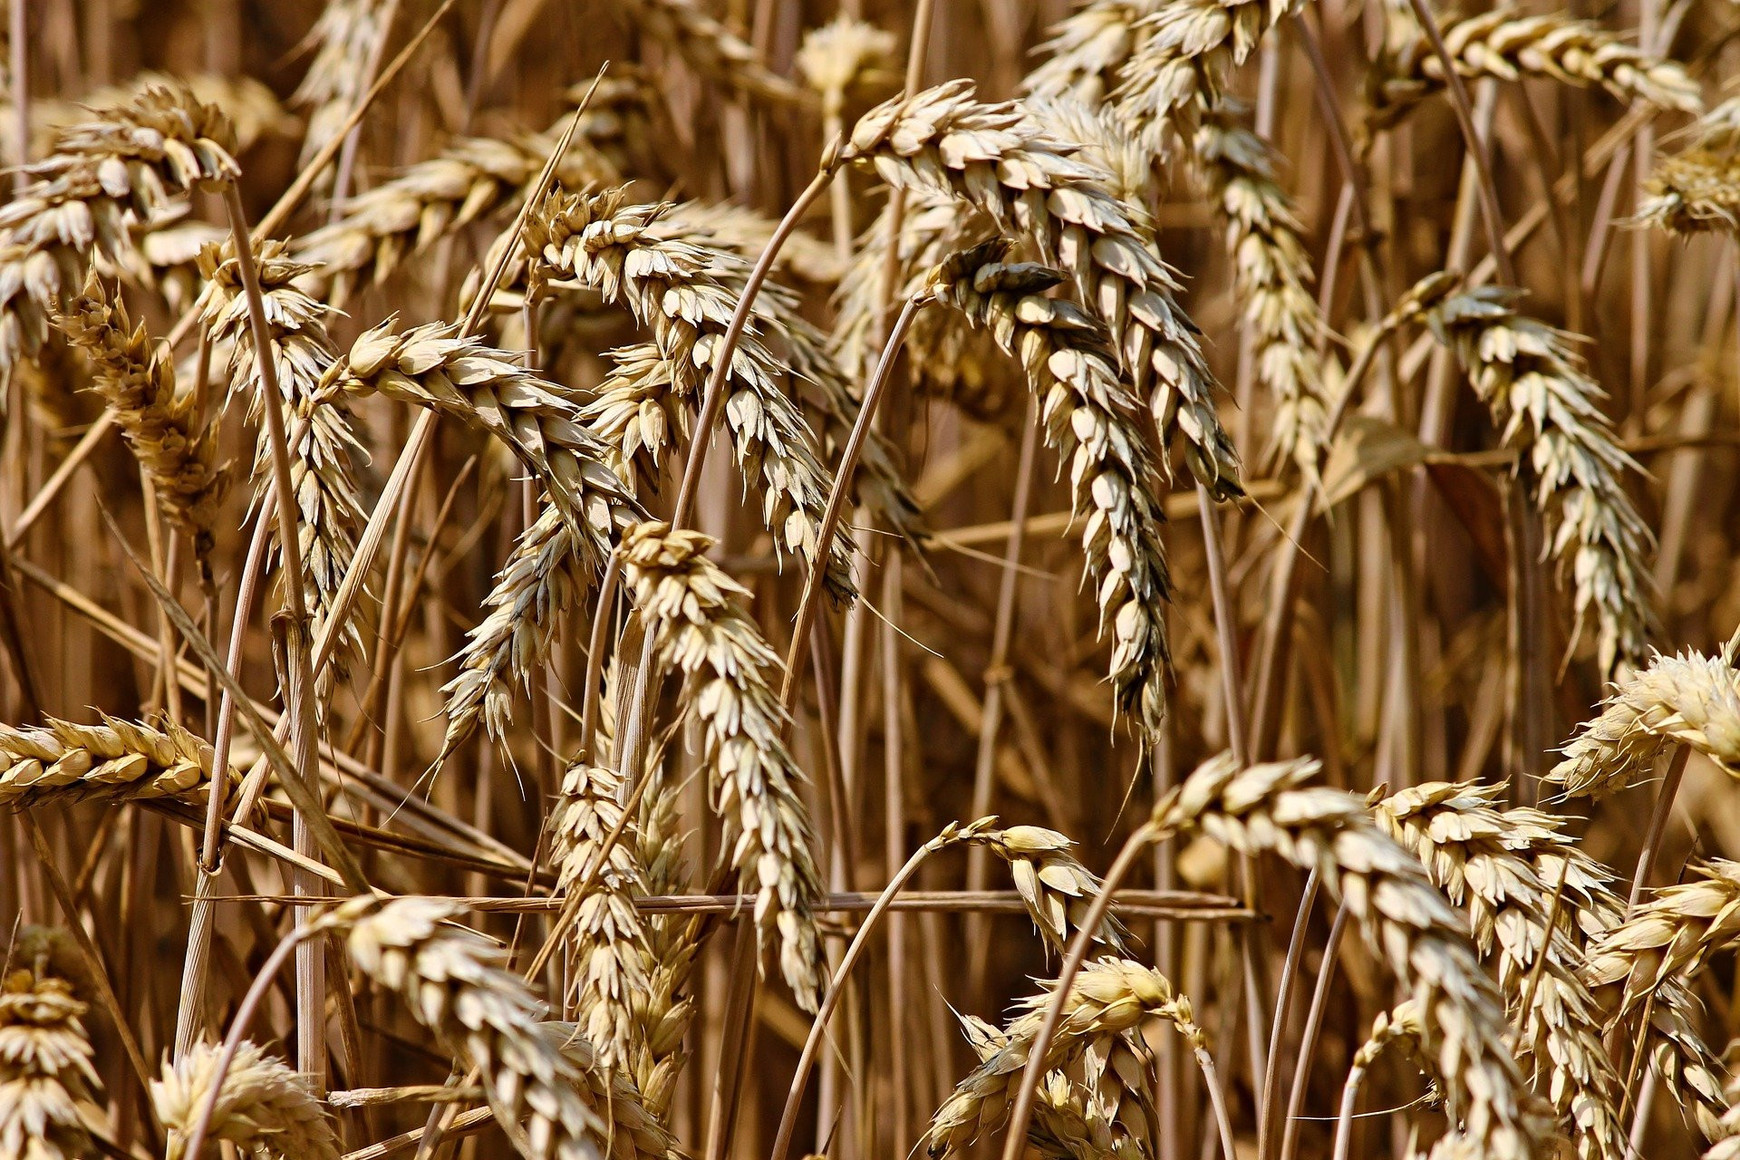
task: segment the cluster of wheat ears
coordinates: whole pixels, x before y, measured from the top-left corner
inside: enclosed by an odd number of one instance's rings
[[[1638,0],[1572,12],[1396,0],[981,0],[980,4],[526,0],[10,0],[0,96],[0,566],[0,1159],[687,1160],[989,1156],[1012,1160],[1740,1157],[1740,569],[1740,96],[1740,11],[1724,0]]]

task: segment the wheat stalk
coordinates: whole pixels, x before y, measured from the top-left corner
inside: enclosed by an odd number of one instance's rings
[[[127,105],[105,111],[104,119],[67,128],[57,135],[53,156],[27,168],[32,182],[0,211],[0,376],[24,358],[34,357],[47,335],[49,319],[84,286],[97,254],[117,262],[133,249],[132,232],[178,195],[234,179],[240,171],[227,148],[231,130],[221,112],[176,89],[152,86]]]
[[[726,831],[723,847],[745,893],[756,894],[756,920],[763,942],[778,931],[781,973],[802,1006],[813,1011],[821,996],[813,908],[823,889],[811,852],[811,831],[807,810],[796,792],[804,778],[785,742],[789,719],[767,674],[780,670],[780,659],[737,601],[748,593],[703,555],[713,542],[704,536],[656,522],[637,525],[623,537],[624,576],[633,593],[635,606],[657,641],[659,660],[685,675],[681,704],[699,725],[701,757]]]
[[[0,727],[0,806],[18,810],[47,802],[68,803],[89,799],[126,800],[173,799],[202,801],[211,773],[211,746],[174,722],[136,723],[105,716],[99,725],[82,725],[54,718],[38,728]]]
[[[1259,764],[1241,770],[1228,754],[1203,764],[1155,806],[1152,823],[1159,836],[1173,837],[1198,831],[1249,857],[1272,852],[1303,869],[1316,869],[1325,887],[1356,919],[1371,952],[1390,968],[1407,996],[1419,1004],[1426,1052],[1441,1062],[1452,1130],[1432,1154],[1528,1157],[1540,1154],[1549,1128],[1527,1091],[1508,1048],[1504,1004],[1497,986],[1482,970],[1470,941],[1467,918],[1449,906],[1418,861],[1382,831],[1358,796],[1309,784],[1321,767],[1311,759]]]
[[[152,1103],[158,1120],[169,1132],[169,1157],[174,1160],[185,1155],[186,1136],[201,1105],[212,1100],[213,1110],[207,1138],[228,1141],[245,1154],[263,1154],[273,1160],[337,1160],[339,1149],[332,1125],[311,1080],[250,1041],[242,1041],[213,1100],[211,1089],[221,1051],[214,1043],[197,1044],[174,1063],[164,1062],[161,1079],[151,1082]]]
[[[355,462],[363,454],[348,401],[325,393],[322,385],[337,363],[335,346],[326,326],[335,311],[299,290],[294,283],[309,267],[289,257],[283,244],[268,240],[253,255],[264,302],[278,384],[302,434],[289,446],[291,482],[299,509],[299,544],[305,600],[317,623],[324,623],[339,606],[339,590],[355,555],[357,538],[368,519],[355,478]],[[214,248],[201,253],[201,268],[216,290],[204,303],[204,322],[214,344],[228,348],[231,391],[247,397],[250,421],[260,427],[253,462],[254,505],[270,510],[273,491],[270,444],[261,418],[266,404],[240,269],[233,256]],[[339,679],[362,656],[362,632],[356,618],[346,617],[326,680]]]
[[[1077,306],[1045,295],[1063,276],[1040,266],[1003,264],[1007,244],[996,241],[951,259],[937,271],[938,292],[1022,364],[1039,406],[1046,442],[1069,462],[1074,517],[1080,520],[1085,569],[1099,595],[1100,629],[1114,640],[1108,672],[1119,704],[1138,713],[1146,737],[1156,738],[1165,714],[1165,675],[1168,659],[1162,609],[1168,590],[1157,473],[1136,418],[1140,407],[1120,373],[1104,327]]]
[[[1573,348],[1573,337],[1520,314],[1512,306],[1519,292],[1487,286],[1449,297],[1429,313],[1434,334],[1457,353],[1477,394],[1487,406],[1506,443],[1530,469],[1534,502],[1546,520],[1548,550],[1573,581],[1574,641],[1593,618],[1598,662],[1603,674],[1612,674],[1620,663],[1637,664],[1645,655],[1654,619],[1654,595],[1646,556],[1654,540],[1623,486],[1622,474],[1638,465],[1619,446],[1598,402],[1604,395]]]
[[[1030,239],[1047,259],[1070,273],[1085,305],[1106,323],[1121,361],[1136,390],[1147,397],[1165,446],[1181,435],[1192,475],[1219,498],[1241,494],[1238,459],[1215,410],[1216,384],[1203,359],[1195,328],[1173,298],[1177,283],[1125,209],[1107,190],[1103,173],[1071,155],[1075,150],[1052,137],[1016,104],[980,104],[969,81],[956,81],[878,106],[861,119],[834,161],[868,163],[891,186],[950,196],[986,213],[1005,233]]]
[[[0,979],[0,1156],[32,1160],[76,1160],[96,1154],[85,1116],[93,1090],[101,1086],[92,1062],[93,1050],[81,1020],[88,1007],[74,996],[70,982],[29,969],[13,970]]]
[[[1601,87],[1625,105],[1639,103],[1696,114],[1703,110],[1699,87],[1678,62],[1653,56],[1592,23],[1558,14],[1526,15],[1507,5],[1456,22],[1443,31],[1445,45],[1461,77],[1515,81],[1524,77],[1541,77],[1577,87]],[[1393,123],[1415,104],[1445,89],[1444,64],[1427,37],[1416,28],[1413,36],[1385,59],[1368,91],[1379,123]]]
[[[216,427],[204,425],[192,393],[177,394],[173,364],[148,336],[144,324],[132,329],[124,305],[110,298],[94,275],[81,294],[55,320],[72,344],[85,350],[93,366],[93,383],[113,412],[132,449],[151,480],[161,509],[190,536],[202,561],[210,554],[217,510],[227,483],[227,473],[217,465]]]
[[[1433,782],[1409,788],[1374,803],[1371,809],[1382,829],[1416,856],[1451,902],[1469,913],[1475,945],[1485,957],[1497,952],[1499,981],[1517,1023],[1519,1049],[1548,1062],[1547,1089],[1561,1117],[1567,1121],[1580,1155],[1610,1158],[1623,1155],[1627,1140],[1615,1103],[1620,1080],[1602,1042],[1602,1015],[1579,976],[1584,962],[1581,947],[1560,926],[1545,927],[1555,894],[1530,865],[1529,816],[1513,819],[1497,806],[1503,787]]]
[[[1688,651],[1676,656],[1658,655],[1648,668],[1617,681],[1600,715],[1582,724],[1564,749],[1565,756],[1543,780],[1561,787],[1567,796],[1600,798],[1617,791],[1649,771],[1662,751],[1675,743],[1690,746],[1731,772],[1740,768],[1740,674],[1720,656],[1711,657]]]

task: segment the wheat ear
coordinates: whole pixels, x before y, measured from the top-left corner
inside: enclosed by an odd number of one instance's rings
[[[1002,264],[1008,244],[995,241],[953,258],[937,271],[939,293],[1021,362],[1038,403],[1046,441],[1068,460],[1075,517],[1080,520],[1085,565],[1099,598],[1101,632],[1112,635],[1111,680],[1119,704],[1136,712],[1147,737],[1156,737],[1165,713],[1165,672],[1168,660],[1161,606],[1168,596],[1158,478],[1137,418],[1139,405],[1120,373],[1104,327],[1076,305],[1046,295],[1063,277],[1045,267]]]
[[[696,1006],[689,993],[692,974],[702,945],[691,917],[669,914],[647,916],[643,921],[649,959],[647,992],[635,1011],[640,1022],[634,1066],[636,1079],[647,1107],[662,1119],[668,1114],[677,1081],[688,1058],[685,1043]],[[690,886],[689,868],[684,855],[685,834],[679,820],[679,795],[667,791],[665,765],[661,754],[649,760],[645,776],[651,780],[633,829],[638,864],[643,868],[647,890],[653,894],[679,893]]]
[[[148,799],[202,800],[210,777],[212,753],[209,745],[174,722],[136,723],[105,716],[99,725],[83,725],[52,718],[41,728],[0,727],[0,806],[18,810],[45,802],[68,803],[89,799],[125,800]]]
[[[1624,677],[1616,683],[1600,715],[1582,724],[1564,749],[1564,757],[1543,780],[1572,797],[1602,797],[1620,790],[1651,769],[1658,756],[1672,744],[1683,744],[1706,755],[1729,772],[1740,770],[1740,674],[1720,656],[1711,657],[1688,651],[1677,656],[1658,655],[1647,669]]]
[[[215,1100],[207,1139],[227,1140],[244,1154],[263,1154],[273,1160],[337,1160],[339,1149],[332,1125],[310,1079],[248,1040],[242,1042],[223,1079]],[[158,1120],[169,1132],[169,1158],[177,1160],[185,1154],[186,1136],[201,1105],[211,1098],[211,1087],[220,1053],[218,1046],[208,1042],[195,1045],[176,1062],[163,1064],[162,1078],[151,1083],[152,1102]]]
[[[1551,1121],[1535,1107],[1508,1047],[1504,1004],[1496,983],[1482,969],[1470,940],[1467,918],[1450,907],[1418,861],[1383,832],[1358,796],[1309,784],[1321,767],[1312,759],[1260,764],[1241,770],[1228,754],[1203,764],[1155,806],[1152,823],[1161,837],[1198,831],[1249,857],[1272,852],[1303,869],[1317,869],[1326,889],[1357,921],[1371,952],[1391,969],[1405,993],[1419,1005],[1425,1050],[1441,1064],[1453,1130],[1434,1148],[1433,1156],[1470,1155],[1525,1158],[1542,1154]]]
[[[1603,674],[1612,674],[1620,663],[1635,664],[1643,659],[1654,620],[1654,593],[1646,557],[1654,540],[1623,486],[1623,473],[1638,466],[1617,444],[1611,426],[1598,404],[1605,394],[1590,376],[1569,335],[1519,314],[1513,307],[1518,291],[1487,286],[1447,298],[1429,314],[1434,334],[1457,353],[1479,398],[1486,404],[1504,440],[1531,469],[1534,502],[1546,521],[1548,551],[1572,581],[1577,637],[1593,619],[1598,662]]]
[[[368,519],[355,478],[355,463],[363,456],[348,401],[322,390],[338,358],[326,326],[334,310],[306,295],[292,283],[309,268],[289,257],[283,244],[268,239],[254,253],[267,318],[277,379],[301,434],[290,446],[291,478],[299,508],[299,543],[306,603],[319,624],[338,607],[338,593],[355,554],[357,538]],[[247,301],[236,259],[213,248],[202,253],[200,266],[217,291],[206,298],[204,321],[213,343],[228,349],[231,390],[246,397],[251,421],[260,427],[253,458],[254,505],[268,505],[272,502],[271,446],[261,419],[264,401]],[[327,681],[340,678],[362,656],[362,631],[356,619],[347,618]]]
[[[291,100],[296,105],[308,110],[307,125],[298,162],[306,167],[338,133],[371,80],[369,65],[381,40],[388,34],[387,19],[393,5],[383,0],[329,0],[303,42],[303,49],[314,48],[313,56]]]
[[[1581,1156],[1612,1159],[1624,1155],[1627,1137],[1617,1109],[1618,1076],[1602,1042],[1604,1018],[1580,976],[1584,958],[1579,943],[1556,924],[1550,932],[1545,925],[1553,904],[1554,887],[1543,882],[1530,862],[1526,815],[1516,825],[1497,805],[1503,787],[1431,782],[1407,789],[1376,802],[1371,809],[1383,830],[1421,860],[1432,880],[1454,904],[1468,911],[1476,947],[1485,957],[1497,953],[1499,981],[1517,1024],[1519,1049],[1548,1063],[1547,1089]]]
[[[1680,152],[1661,158],[1646,183],[1646,195],[1640,199],[1632,221],[1686,235],[1711,230],[1740,231],[1740,154],[1735,149],[1740,140],[1740,97],[1733,97],[1713,107],[1685,132],[1689,142]]]
[[[811,826],[798,789],[804,777],[785,743],[789,719],[767,674],[779,672],[781,662],[739,602],[748,592],[703,555],[712,543],[707,537],[656,522],[637,525],[623,537],[624,578],[634,594],[634,605],[657,641],[659,660],[686,677],[680,703],[701,729],[701,758],[726,830],[723,847],[745,893],[756,894],[756,921],[763,941],[778,932],[781,973],[802,1006],[814,1011],[821,989],[813,909],[823,890],[811,850]]]
[[[639,30],[669,45],[698,75],[750,94],[785,102],[800,100],[804,92],[799,86],[762,65],[754,47],[706,11],[696,0],[621,0]]]
[[[240,171],[229,151],[230,129],[222,114],[180,90],[153,86],[124,106],[105,111],[104,119],[71,127],[58,134],[53,156],[27,168],[32,182],[0,211],[0,375],[6,375],[21,358],[33,357],[46,337],[50,317],[83,287],[97,255],[120,262],[133,248],[130,231],[182,193],[234,179]]]
[[[223,75],[216,73],[168,73],[146,70],[115,84],[101,86],[84,94],[76,103],[33,98],[31,105],[32,128],[56,131],[91,119],[93,113],[128,105],[150,89],[184,90],[195,100],[222,111],[231,128],[237,154],[242,153],[267,136],[288,136],[301,130],[301,119],[286,110],[268,84],[252,77]],[[47,139],[43,149],[32,151],[41,154],[53,151]]]
[[[88,1007],[74,996],[71,983],[28,969],[13,970],[0,979],[0,1156],[47,1160],[82,1160],[97,1153],[80,1106],[90,1104],[92,1090],[100,1086],[93,1064],[93,1049],[81,1020]]]
[[[1239,461],[1214,407],[1217,386],[1203,358],[1193,325],[1174,299],[1177,283],[1122,204],[1107,190],[1103,172],[1072,156],[1075,149],[1056,140],[1016,104],[978,103],[971,82],[955,81],[877,107],[860,120],[835,160],[871,164],[887,184],[953,197],[989,216],[1007,234],[1031,239],[1048,261],[1069,272],[1085,305],[1106,323],[1123,365],[1137,391],[1146,396],[1165,445],[1181,438],[1191,474],[1219,498],[1241,494]]]

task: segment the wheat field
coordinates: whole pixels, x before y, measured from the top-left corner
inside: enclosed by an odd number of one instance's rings
[[[801,1160],[1623,1160],[1740,1157],[1740,95],[1740,9],[1724,0],[1480,7],[1334,0],[839,0],[9,0],[0,103],[0,699],[0,1160]]]

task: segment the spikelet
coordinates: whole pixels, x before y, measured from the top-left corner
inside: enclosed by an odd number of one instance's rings
[[[1146,739],[1156,738],[1164,716],[1167,650],[1161,606],[1168,593],[1157,473],[1136,417],[1140,405],[1119,373],[1103,327],[1073,303],[1045,296],[1062,276],[1041,266],[1001,264],[1008,244],[995,241],[949,260],[936,274],[939,293],[1021,362],[1038,403],[1046,441],[1069,462],[1074,516],[1080,520],[1085,567],[1099,597],[1101,633],[1113,637],[1110,677],[1118,704],[1137,713]]]
[[[22,358],[33,357],[46,337],[50,317],[83,287],[98,255],[120,262],[133,248],[131,229],[148,220],[172,198],[199,188],[233,180],[240,171],[227,149],[231,131],[221,113],[179,90],[153,86],[128,105],[107,111],[103,120],[70,127],[58,135],[53,156],[26,169],[33,181],[0,211],[0,379]]]
[[[834,161],[870,163],[888,185],[955,197],[993,219],[1006,234],[1031,239],[1047,260],[1070,272],[1084,304],[1106,323],[1124,367],[1139,394],[1146,396],[1166,446],[1180,435],[1191,474],[1219,498],[1241,495],[1238,458],[1215,410],[1216,384],[1203,359],[1194,326],[1172,297],[1178,285],[1124,208],[1107,190],[1104,174],[1073,155],[1073,148],[1056,140],[1016,104],[979,104],[970,81],[955,81],[877,107],[861,119]]]
[[[1507,5],[1458,21],[1443,30],[1444,43],[1461,77],[1514,81],[1526,76],[1543,77],[1577,87],[1601,87],[1623,104],[1641,103],[1695,114],[1703,111],[1699,88],[1678,62],[1652,56],[1592,23],[1559,15],[1526,15]],[[1445,89],[1443,63],[1426,35],[1416,28],[1415,34],[1375,71],[1369,95],[1379,124],[1394,122],[1417,102]]]
[[[0,979],[0,1156],[25,1160],[81,1160],[96,1153],[86,1116],[96,1111],[90,1093],[101,1085],[92,1062],[93,1050],[80,1018],[87,1010],[66,980],[43,975],[38,968],[13,970]]]
[[[571,949],[572,1003],[578,1013],[578,1028],[597,1055],[598,1064],[610,1071],[633,1059],[638,1029],[636,1010],[649,989],[647,969],[651,955],[645,931],[633,898],[647,892],[633,833],[625,832],[599,871],[567,934]],[[549,822],[559,891],[567,895],[577,890],[598,859],[603,843],[623,818],[621,778],[608,766],[579,762],[568,767]]]
[[[336,351],[326,326],[335,311],[298,290],[293,283],[308,267],[290,258],[283,244],[267,239],[254,254],[271,342],[271,355],[289,419],[285,433],[300,423],[304,434],[289,445],[291,483],[298,507],[299,545],[307,607],[320,625],[336,607],[339,589],[354,557],[357,538],[367,519],[355,478],[355,463],[363,454],[347,399],[327,395],[321,386],[336,364]],[[272,452],[263,418],[264,398],[248,305],[236,259],[214,247],[200,254],[200,267],[216,290],[204,300],[204,322],[214,344],[228,348],[230,390],[247,398],[250,421],[258,427],[253,466],[254,505],[275,504]],[[362,655],[362,630],[355,618],[346,621],[326,681],[340,679]],[[276,552],[277,521],[270,523]]]
[[[202,561],[210,553],[214,523],[228,478],[217,464],[216,428],[203,425],[191,394],[177,395],[173,364],[150,338],[143,324],[131,329],[125,308],[117,296],[113,301],[94,276],[56,322],[72,344],[87,352],[93,367],[93,383],[110,408],[156,491],[157,502],[167,516],[191,538]]]
[[[1684,744],[1704,754],[1730,773],[1740,770],[1740,674],[1722,659],[1688,651],[1677,656],[1659,655],[1648,668],[1617,681],[1601,715],[1582,724],[1564,750],[1565,756],[1544,779],[1571,797],[1602,797],[1622,789],[1651,769],[1658,756],[1672,744]]]
[[[1547,550],[1572,581],[1576,639],[1592,621],[1601,673],[1611,676],[1620,664],[1635,665],[1645,657],[1654,617],[1654,594],[1646,558],[1654,539],[1633,505],[1620,477],[1638,465],[1618,445],[1598,402],[1604,395],[1573,348],[1574,337],[1519,314],[1513,307],[1518,291],[1486,286],[1450,297],[1431,310],[1433,334],[1457,353],[1476,392],[1488,408],[1505,444],[1525,457],[1533,476],[1534,501],[1545,520]]]
[[[1317,868],[1324,886],[1358,924],[1372,953],[1392,970],[1404,994],[1420,1006],[1425,1050],[1442,1069],[1453,1131],[1433,1149],[1433,1156],[1531,1157],[1541,1153],[1551,1125],[1527,1092],[1506,1041],[1508,1029],[1499,988],[1480,966],[1470,940],[1467,918],[1449,907],[1418,861],[1381,831],[1358,796],[1309,784],[1321,767],[1312,759],[1260,764],[1242,770],[1225,754],[1202,765],[1155,806],[1152,822],[1161,838],[1200,832],[1249,857],[1272,852],[1302,869]]]
[[[776,101],[789,102],[800,99],[804,91],[793,82],[773,72],[759,61],[755,48],[707,12],[694,0],[621,0],[637,30],[669,45],[698,75],[743,92]]]
[[[311,1080],[249,1040],[241,1041],[213,1103],[210,1090],[221,1050],[211,1042],[196,1044],[176,1063],[164,1062],[161,1079],[151,1082],[152,1103],[159,1122],[169,1131],[169,1158],[177,1160],[185,1155],[186,1137],[204,1104],[213,1104],[206,1139],[228,1141],[245,1154],[263,1154],[272,1160],[337,1160],[340,1148],[332,1127]]]
[[[604,463],[603,447],[587,432],[567,391],[532,374],[480,340],[460,337],[446,324],[431,324],[400,332],[391,319],[358,337],[349,354],[328,372],[322,391],[358,395],[377,394],[449,414],[489,432],[509,446],[543,486],[551,505],[522,535],[488,599],[489,614],[466,641],[459,674],[446,687],[449,721],[442,755],[450,754],[484,716],[497,737],[510,716],[508,676],[524,678],[543,656],[555,629],[554,615],[602,567],[622,528],[642,515],[639,504]],[[522,624],[516,617],[529,607],[551,613],[544,619]]]
[[[172,721],[136,723],[105,716],[99,725],[81,725],[50,717],[46,726],[34,728],[0,727],[0,806],[16,810],[47,802],[64,804],[89,799],[112,800],[202,800],[210,778],[212,751],[208,744]]]
[[[554,195],[532,214],[526,229],[526,249],[537,257],[538,275],[574,280],[629,308],[640,322],[650,327],[675,393],[697,407],[715,352],[727,329],[748,271],[739,257],[651,228],[664,211],[660,205],[624,206],[626,191],[618,189],[595,197]],[[780,553],[791,552],[810,564],[825,551],[827,589],[839,601],[852,596],[851,543],[841,530],[828,545],[817,544],[833,477],[816,455],[814,437],[802,415],[780,387],[785,366],[757,336],[747,333],[734,351],[723,416],[744,480],[756,480],[762,496],[762,519]],[[613,395],[602,394],[599,406],[608,405]]]
[[[723,847],[743,892],[756,895],[755,918],[763,943],[778,931],[781,973],[801,1005],[812,1011],[821,997],[813,908],[823,891],[811,850],[811,826],[797,788],[804,778],[785,742],[789,718],[768,678],[782,669],[782,663],[738,601],[748,593],[702,554],[712,545],[708,537],[652,521],[629,530],[623,541],[624,576],[643,621],[656,637],[660,661],[684,674],[683,709],[693,714],[701,733],[701,760],[726,831]]]
[[[1528,857],[1534,811],[1519,811],[1516,819],[1498,807],[1502,786],[1432,782],[1409,788],[1374,803],[1371,810],[1382,829],[1422,861],[1430,877],[1454,904],[1468,911],[1476,947],[1485,957],[1497,956],[1499,981],[1517,1026],[1519,1052],[1531,1053],[1548,1065],[1547,1089],[1581,1155],[1612,1160],[1624,1154],[1626,1135],[1615,1103],[1620,1081],[1602,1042],[1603,1016],[1580,977],[1584,957],[1578,942],[1557,925],[1549,936],[1545,926],[1555,890],[1540,879]],[[1520,1004],[1532,994],[1532,1003],[1524,1010]]]
[[[291,101],[308,111],[308,119],[298,164],[305,168],[338,133],[370,81],[369,62],[390,30],[387,23],[392,6],[384,0],[329,0],[304,41],[303,48],[313,47],[315,53]]]

